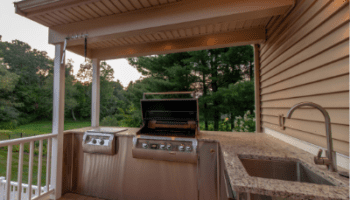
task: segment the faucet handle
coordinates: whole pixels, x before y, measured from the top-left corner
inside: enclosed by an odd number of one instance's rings
[[[320,148],[317,155],[317,158],[321,158],[321,156],[323,152],[322,148],[321,150]]]
[[[327,166],[331,164],[331,161],[326,157],[321,157],[323,150],[321,149],[319,149],[317,156],[314,157],[314,163],[318,165],[327,165]]]
[[[319,149],[317,156],[314,157],[314,163],[320,165],[324,163],[322,158],[321,157],[323,150],[321,149]]]
[[[278,121],[279,119],[279,125],[281,130],[285,130],[285,118],[283,114],[282,114],[277,117],[279,117]]]

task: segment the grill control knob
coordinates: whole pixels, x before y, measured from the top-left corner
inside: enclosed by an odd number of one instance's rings
[[[100,142],[100,145],[104,145],[104,140],[100,140],[99,144]]]
[[[190,145],[188,145],[185,147],[186,151],[191,151],[192,149]]]
[[[146,143],[142,143],[142,148],[147,149],[148,148],[148,144]]]
[[[184,149],[185,149],[183,144],[182,144],[178,146],[179,151],[184,151]]]
[[[92,142],[94,144],[98,143],[97,142],[96,139],[93,139]]]
[[[172,145],[171,144],[167,144],[167,149],[170,150],[172,149]]]
[[[162,150],[166,149],[165,148],[165,144],[160,144],[159,148]]]

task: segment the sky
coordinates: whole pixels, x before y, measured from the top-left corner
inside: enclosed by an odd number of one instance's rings
[[[15,13],[15,9],[13,4],[14,0],[0,0],[0,35],[2,35],[2,42],[8,41],[9,42],[16,39],[27,43],[34,49],[47,52],[50,58],[54,58],[54,45],[48,44],[48,28],[40,24],[30,20]],[[114,69],[114,73],[115,81],[120,80],[121,84],[126,88],[130,81],[134,81],[139,79],[141,75],[136,69],[129,65],[127,59],[116,59],[114,60],[107,60],[106,62]],[[84,62],[85,58],[81,56],[68,51],[67,50],[66,57],[66,61],[71,58],[74,62],[74,75],[78,72],[80,64]]]

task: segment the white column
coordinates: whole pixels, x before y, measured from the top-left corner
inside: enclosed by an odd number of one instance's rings
[[[92,89],[92,94],[91,117],[91,126],[94,127],[98,127],[99,125],[100,105],[100,60],[95,58],[92,60],[93,70]]]
[[[57,134],[57,138],[52,138],[52,149],[51,172],[51,184],[55,190],[55,199],[61,198],[62,186],[62,173],[63,151],[63,145],[64,117],[65,83],[65,63],[61,64],[62,55],[63,51],[63,43],[55,45],[54,73],[53,96],[53,110],[52,133]]]

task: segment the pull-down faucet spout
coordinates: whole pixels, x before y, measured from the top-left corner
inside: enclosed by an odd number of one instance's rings
[[[327,147],[326,156],[328,157],[321,157],[322,151],[322,149],[320,149],[317,156],[315,156],[314,160],[315,164],[322,165],[327,165],[329,171],[335,172],[337,171],[336,154],[333,150],[333,145],[331,127],[330,118],[328,113],[324,108],[317,104],[310,102],[302,102],[295,105],[289,110],[287,114],[287,118],[290,119],[293,112],[298,108],[302,106],[310,106],[315,108],[322,112],[325,118],[326,133],[327,141]]]

